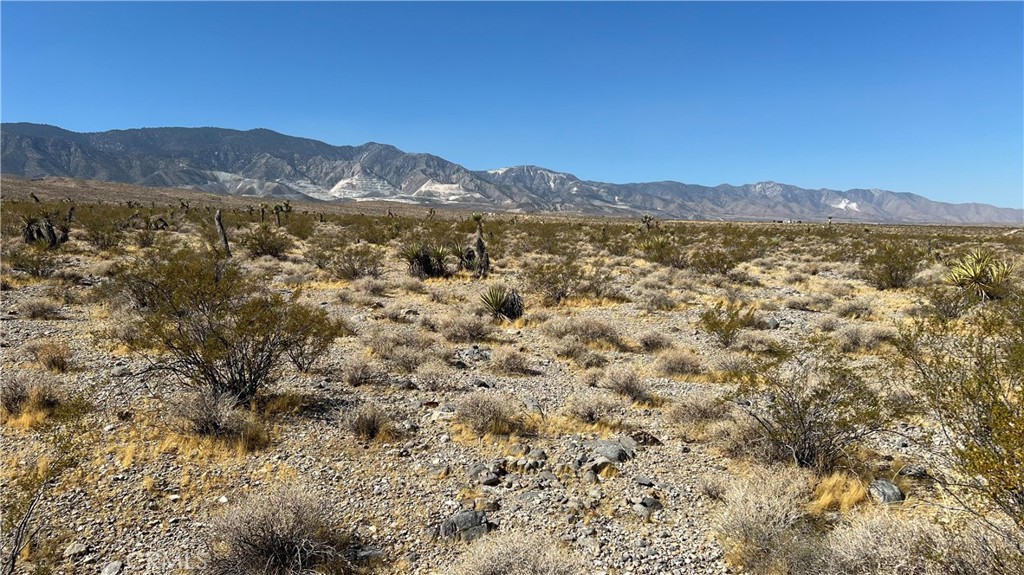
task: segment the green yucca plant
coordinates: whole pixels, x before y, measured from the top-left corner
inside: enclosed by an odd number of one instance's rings
[[[502,285],[495,285],[487,289],[480,297],[483,304],[496,319],[502,319],[512,321],[522,316],[524,312],[524,304],[522,299],[516,290],[508,288]]]
[[[1016,263],[999,259],[992,253],[978,248],[962,258],[954,262],[947,277],[947,282],[972,295],[985,299],[1001,299],[1010,293],[1012,275],[1016,269]]]
[[[447,265],[452,256],[452,252],[444,246],[435,246],[422,243],[404,247],[400,252],[401,257],[407,262],[410,275],[421,278],[438,277],[449,278],[453,274]]]

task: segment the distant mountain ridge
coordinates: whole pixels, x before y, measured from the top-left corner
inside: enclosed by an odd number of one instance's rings
[[[30,177],[61,176],[119,182],[149,186],[190,188],[220,194],[261,196],[328,201],[386,200],[433,205],[452,205],[491,210],[629,215],[647,212],[662,218],[711,219],[788,219],[821,220],[831,216],[844,221],[1024,224],[1024,210],[977,204],[952,204],[932,201],[919,195],[878,190],[811,190],[773,182],[709,187],[671,181],[618,184],[581,180],[574,175],[534,166],[518,166],[476,172],[431,154],[407,153],[387,144],[369,143],[358,146],[335,146],[311,139],[294,137],[263,129],[243,131],[218,128],[147,128],[82,134],[47,125],[23,123],[0,124],[0,172]]]

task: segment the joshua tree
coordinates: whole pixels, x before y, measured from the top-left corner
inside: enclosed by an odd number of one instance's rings
[[[230,258],[232,257],[228,239],[225,228],[223,224],[221,211],[219,208],[215,214],[214,218],[215,224],[225,252],[225,257]]]
[[[641,222],[649,232],[653,226],[656,224],[654,217],[649,214],[644,214],[641,219]]]
[[[478,277],[485,278],[489,273],[490,264],[484,240],[482,225],[483,218],[482,214],[474,214],[473,218],[477,225],[476,245]]]

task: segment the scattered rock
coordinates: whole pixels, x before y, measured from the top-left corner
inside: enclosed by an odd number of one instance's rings
[[[82,556],[89,552],[89,548],[84,544],[80,542],[73,542],[64,550],[63,555],[64,558],[72,558]]]
[[[872,482],[869,487],[869,493],[873,499],[880,503],[885,504],[902,502],[905,497],[899,487],[887,480],[879,479]]]
[[[101,571],[101,575],[118,575],[122,573],[123,567],[123,563],[120,561],[113,561],[106,564]]]
[[[446,538],[453,538],[468,542],[473,540],[486,534],[490,528],[484,512],[480,511],[467,510],[459,513],[441,523],[437,531],[439,537]]]

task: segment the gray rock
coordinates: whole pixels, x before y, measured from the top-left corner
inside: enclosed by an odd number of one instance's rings
[[[650,487],[654,486],[654,482],[646,476],[638,476],[635,478],[638,485]]]
[[[80,542],[73,542],[64,550],[63,555],[64,558],[69,558],[78,557],[86,554],[89,552],[89,548],[84,544]]]
[[[437,532],[440,537],[447,538],[459,539],[463,541],[471,541],[486,534],[489,530],[489,526],[487,522],[485,513],[480,511],[467,510],[459,513],[441,523]]]
[[[113,561],[106,564],[101,571],[101,575],[118,575],[122,573],[123,567],[123,563],[119,561]]]
[[[899,487],[887,480],[882,479],[873,481],[869,487],[869,493],[873,499],[880,503],[885,504],[902,502],[905,497]]]

